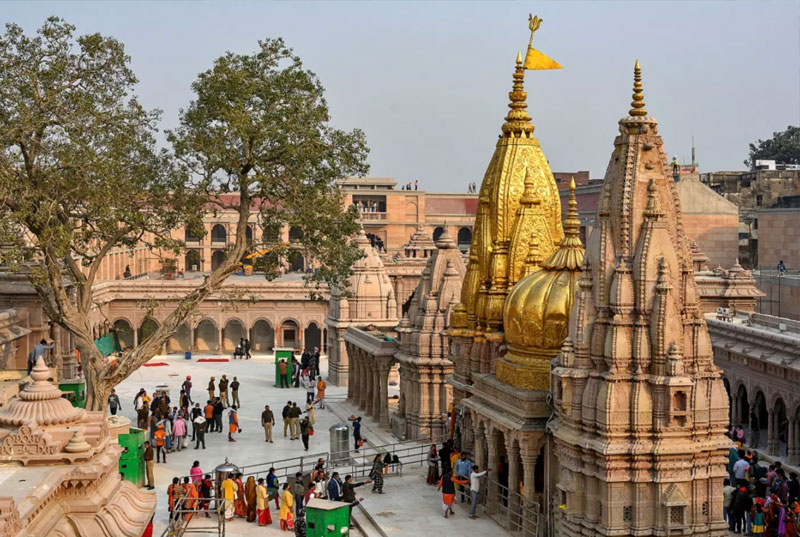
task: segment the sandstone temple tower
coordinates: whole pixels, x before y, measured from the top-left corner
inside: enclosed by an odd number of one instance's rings
[[[336,288],[332,289],[328,315],[325,322],[328,330],[329,370],[328,381],[334,385],[348,385],[349,362],[344,340],[344,334],[350,326],[374,325],[378,327],[394,328],[398,321],[397,313],[398,309],[393,287],[379,254],[371,244],[362,227],[354,240],[363,252],[364,256],[354,263],[346,292]]]
[[[553,470],[556,532],[560,536],[619,535],[727,535],[722,513],[722,487],[727,449],[723,433],[728,421],[728,402],[719,369],[712,362],[712,349],[696,288],[691,254],[684,234],[679,203],[655,119],[646,115],[640,68],[636,62],[632,110],[620,121],[597,214],[597,223],[589,241],[569,331],[560,356],[554,360],[551,380],[555,416],[548,426],[554,438],[558,467]]]

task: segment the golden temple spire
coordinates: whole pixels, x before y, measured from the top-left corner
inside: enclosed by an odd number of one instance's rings
[[[542,264],[542,268],[561,270],[576,270],[580,268],[584,255],[584,247],[579,238],[581,225],[577,208],[577,202],[575,193],[576,187],[573,176],[570,183],[570,194],[568,202],[568,208],[566,217],[563,223],[564,236],[558,248],[548,260]]]
[[[634,72],[634,78],[633,95],[631,104],[632,108],[629,112],[629,116],[641,117],[646,116],[647,112],[645,108],[644,97],[642,89],[642,80],[640,63],[637,58],[635,65]]]
[[[531,205],[537,205],[541,203],[536,192],[536,187],[535,182],[528,169],[526,169],[523,194],[520,200],[520,204]]]
[[[513,85],[512,90],[509,94],[510,102],[508,106],[510,110],[502,127],[503,136],[507,138],[514,137],[518,138],[523,136],[530,137],[534,129],[531,119],[526,110],[527,106],[526,100],[527,94],[524,90],[524,68],[521,53],[518,52],[516,63],[515,71],[513,75]]]
[[[565,237],[569,236],[578,237],[580,232],[580,222],[577,207],[576,194],[575,196],[576,185],[573,177],[572,176],[569,187],[570,192],[567,215],[563,224],[564,233]]]

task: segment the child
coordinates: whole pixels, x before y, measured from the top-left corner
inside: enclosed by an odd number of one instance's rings
[[[761,504],[756,503],[754,507],[753,519],[752,526],[752,534],[759,535],[764,533],[764,515]]]

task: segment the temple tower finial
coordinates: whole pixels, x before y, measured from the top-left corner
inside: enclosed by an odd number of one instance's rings
[[[633,93],[631,105],[632,107],[629,113],[630,116],[639,117],[643,117],[647,115],[644,99],[642,82],[641,69],[639,62],[637,58],[635,65],[634,72],[634,80]]]

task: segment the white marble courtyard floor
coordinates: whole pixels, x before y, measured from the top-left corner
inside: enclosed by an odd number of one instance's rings
[[[196,362],[202,358],[220,358],[220,355],[201,355],[187,361],[181,356],[157,356],[151,362],[166,362],[168,366],[142,367],[116,388],[123,406],[121,414],[136,423],[132,399],[141,387],[152,393],[159,384],[167,384],[174,402],[186,375],[192,375],[194,400],[206,404],[208,379],[214,375],[218,381],[222,374],[238,377],[241,384],[239,393],[242,406],[239,415],[240,424],[244,432],[236,436],[237,443],[227,442],[227,433],[206,433],[206,450],[187,449],[169,454],[167,464],[156,464],[155,471],[157,502],[154,535],[161,535],[168,523],[166,489],[173,477],[186,475],[194,460],[198,460],[204,472],[209,473],[226,458],[238,465],[249,465],[299,457],[304,454],[302,443],[284,437],[279,413],[287,400],[305,403],[305,393],[302,388],[280,389],[274,386],[274,363],[270,357],[260,356],[247,361],[211,362]],[[422,468],[408,467],[401,478],[393,476],[386,479],[386,495],[372,495],[366,486],[358,489],[365,509],[382,529],[375,532],[373,527],[365,532],[367,536],[467,535],[476,532],[486,535],[507,535],[505,531],[487,519],[469,520],[465,509],[459,510],[458,516],[445,520],[442,516],[440,497],[433,487],[425,485]],[[354,410],[341,401],[346,397],[346,387],[329,386],[325,397],[340,402],[335,409],[317,410],[316,434],[310,438],[309,456],[329,451],[329,428]],[[233,537],[260,535],[289,535],[279,530],[277,512],[272,504],[273,525],[261,528],[243,520],[235,520],[226,525],[226,536]],[[265,443],[259,417],[265,404],[269,404],[278,421],[273,434],[274,444]],[[389,432],[365,417],[364,435],[375,444],[388,443],[393,438]],[[323,377],[327,375],[327,363],[325,359],[321,365]],[[364,522],[364,516],[356,512],[357,520]],[[227,432],[227,413],[223,424]],[[202,525],[208,525],[207,520],[201,520]]]

